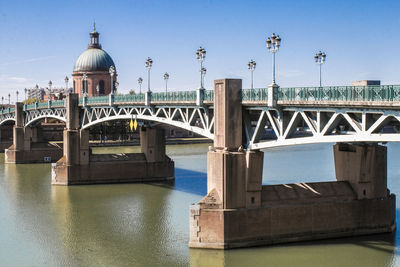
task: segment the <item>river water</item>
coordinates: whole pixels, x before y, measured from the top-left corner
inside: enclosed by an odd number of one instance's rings
[[[192,249],[188,249],[189,233],[189,204],[198,202],[206,193],[206,154],[209,144],[167,146],[167,153],[176,163],[176,180],[174,185],[160,184],[131,184],[76,186],[50,186],[51,173],[49,164],[28,164],[17,165],[0,163],[0,266],[7,266],[208,266],[384,266],[400,266],[399,247],[400,234],[390,234],[312,242],[306,242],[274,246],[223,251]],[[322,144],[270,149],[264,154],[264,165],[263,184],[269,184],[334,180],[334,173],[332,144]],[[388,184],[391,191],[400,196],[400,144],[388,144]],[[137,151],[137,148],[129,147],[96,148],[93,153],[127,152]],[[0,154],[0,162],[4,162],[4,155]]]

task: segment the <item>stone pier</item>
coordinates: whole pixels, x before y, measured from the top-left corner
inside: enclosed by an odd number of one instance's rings
[[[158,128],[142,127],[140,131],[141,147],[142,153],[110,154],[92,154],[89,145],[89,135],[87,130],[80,129],[79,120],[78,94],[71,94],[67,96],[66,103],[67,126],[64,132],[64,156],[52,166],[52,184],[59,185],[93,184],[108,183],[143,182],[168,181],[174,179],[174,163],[165,153],[165,135],[163,130]]]
[[[5,149],[5,163],[38,163],[55,162],[62,157],[62,149],[59,145],[41,141],[36,127],[24,126],[24,118],[23,103],[15,103],[15,124],[13,128],[13,144],[7,149]]]
[[[287,184],[262,186],[263,151],[244,151],[242,140],[242,110],[240,98],[241,80],[231,79],[215,80],[214,97],[214,105],[215,133],[214,146],[207,154],[207,194],[198,204],[190,206],[190,239],[189,246],[193,248],[207,248],[224,249],[330,238],[390,232],[395,230],[395,196],[388,191],[386,183],[386,147],[375,145],[363,145],[339,144],[334,146],[335,166],[337,182],[329,182]]]

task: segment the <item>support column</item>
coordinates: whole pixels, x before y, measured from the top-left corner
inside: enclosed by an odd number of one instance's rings
[[[140,136],[141,152],[145,154],[147,162],[161,162],[165,161],[166,150],[165,149],[165,133],[164,129],[156,128],[145,127],[141,127],[140,132]]]
[[[358,199],[365,199],[384,198],[388,196],[387,181],[387,148],[388,147],[376,144],[354,144],[341,143],[334,145],[334,156],[336,177],[337,181],[348,181],[356,193]]]
[[[85,173],[85,170],[81,169],[80,166],[89,164],[89,136],[87,131],[80,129],[79,118],[78,94],[69,94],[66,98],[66,127],[63,133],[63,157],[52,166],[53,170],[52,175],[52,184],[61,185],[68,185],[80,180],[81,178],[81,172]]]
[[[242,82],[238,79],[215,80],[214,87],[214,113],[215,129],[214,147],[207,153],[207,195],[196,205],[192,205],[190,209],[190,247],[221,248],[228,248],[231,242],[236,242],[244,237],[239,228],[246,227],[246,222],[242,220],[244,224],[240,225],[238,216],[248,216],[240,212],[247,212],[248,209],[260,207],[261,203],[263,157],[263,153],[259,151],[243,151],[242,140],[242,119],[241,92]]]

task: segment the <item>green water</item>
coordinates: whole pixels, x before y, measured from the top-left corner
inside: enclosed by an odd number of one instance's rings
[[[51,173],[49,164],[37,164],[17,165],[0,163],[0,266],[6,266],[395,266],[399,265],[398,246],[399,235],[378,235],[359,238],[338,239],[319,242],[307,242],[285,245],[224,251],[189,249],[187,245],[189,240],[189,205],[200,200],[206,194],[206,154],[209,144],[168,146],[167,153],[176,163],[176,180],[174,185],[158,184],[132,184],[77,186],[50,186]],[[310,145],[268,150],[265,154],[263,184],[269,184],[305,181],[325,181],[334,179],[332,145]],[[389,186],[392,192],[400,194],[400,144],[390,144],[388,154],[388,164]],[[126,147],[118,148],[96,148],[93,153],[124,152],[134,151],[138,148]],[[4,157],[1,153],[0,162],[4,162]]]

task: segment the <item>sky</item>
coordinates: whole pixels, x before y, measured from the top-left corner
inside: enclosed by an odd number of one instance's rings
[[[146,58],[151,57],[154,63],[151,72],[151,87],[154,92],[166,90],[163,75],[166,71],[171,75],[168,84],[169,90],[192,90],[200,86],[199,64],[194,53],[200,45],[208,51],[204,64],[207,69],[205,88],[213,89],[213,80],[223,78],[239,78],[243,80],[243,88],[250,88],[250,74],[246,64],[252,58],[258,63],[254,73],[254,87],[265,87],[271,84],[272,56],[266,48],[265,39],[273,33],[279,34],[283,41],[277,54],[276,81],[281,87],[318,86],[318,67],[314,61],[313,55],[320,50],[327,54],[326,62],[322,67],[322,85],[348,85],[357,80],[381,80],[383,84],[400,84],[400,0],[364,1],[354,0],[296,1],[237,1],[193,0],[177,1],[136,0],[126,1],[83,0],[79,1],[38,0],[34,1],[0,0],[0,96],[5,96],[10,92],[15,99],[15,91],[33,87],[38,84],[44,88],[50,79],[56,87],[65,86],[64,77],[72,74],[74,63],[80,54],[87,49],[89,35],[95,20],[102,47],[114,60],[118,75],[119,91],[125,93],[132,89],[138,90],[137,78],[144,77],[143,88],[147,88]]]

